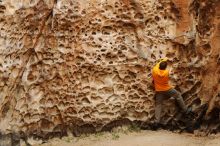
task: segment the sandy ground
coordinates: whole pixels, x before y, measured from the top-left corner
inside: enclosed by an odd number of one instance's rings
[[[61,139],[55,138],[51,140],[46,143],[39,145],[33,145],[36,146],[220,146],[220,135],[215,135],[203,137],[199,137],[192,134],[188,134],[184,133],[185,134],[174,133],[167,131],[163,130],[155,131],[149,131],[143,130],[145,131],[139,130],[141,131],[136,131],[110,132],[100,133],[94,134],[87,136],[86,135],[79,137],[65,137]]]

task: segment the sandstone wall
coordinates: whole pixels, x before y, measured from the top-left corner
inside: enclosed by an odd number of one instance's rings
[[[215,117],[215,121],[219,120],[220,73],[220,0],[214,0],[96,0],[1,0],[0,5],[0,121],[1,132],[23,132],[27,134],[35,134],[43,137],[51,133],[65,133],[69,131],[75,133],[80,132],[97,131],[109,128],[120,122],[133,121],[151,122],[154,117],[154,92],[151,86],[151,68],[160,57],[168,57],[171,61],[171,81],[182,94],[186,103],[194,109],[205,103],[209,104],[206,114],[206,120]],[[164,109],[163,122],[169,124],[177,122],[173,117],[178,111],[175,106],[173,99],[165,103],[168,107]]]

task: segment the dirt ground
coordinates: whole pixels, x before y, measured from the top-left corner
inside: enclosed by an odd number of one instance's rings
[[[60,139],[56,138],[52,139],[46,143],[38,145],[35,144],[34,146],[220,146],[220,134],[216,135],[206,136],[200,137],[202,136],[197,136],[193,134],[181,133],[183,134],[175,133],[163,130],[155,131],[140,130],[136,131],[132,131],[124,130],[126,131],[121,131],[105,132],[94,134],[88,135],[84,135],[80,137],[71,137],[71,136]]]

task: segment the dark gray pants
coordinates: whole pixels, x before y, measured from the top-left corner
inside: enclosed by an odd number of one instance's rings
[[[180,93],[179,91],[178,93],[178,91],[174,89],[169,89],[171,90],[163,91],[157,91],[156,94],[156,103],[155,114],[156,122],[159,123],[160,123],[161,118],[162,104],[163,100],[167,99],[171,97],[174,97],[176,100],[178,104],[182,111],[182,112],[186,112],[187,108]]]

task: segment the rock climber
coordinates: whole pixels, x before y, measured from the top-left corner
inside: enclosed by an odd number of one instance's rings
[[[160,123],[161,118],[162,104],[163,100],[167,99],[171,97],[174,97],[176,100],[183,113],[186,114],[191,110],[186,107],[186,106],[181,95],[181,93],[174,89],[169,83],[169,71],[167,68],[168,63],[168,59],[167,58],[161,59],[153,68],[152,72],[153,82],[156,93],[156,98],[155,117],[155,123],[158,124],[162,124]]]

